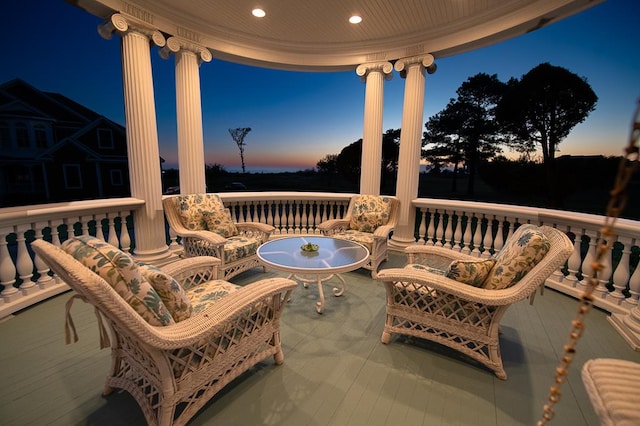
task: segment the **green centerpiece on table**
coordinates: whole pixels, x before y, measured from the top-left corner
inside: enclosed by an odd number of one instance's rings
[[[300,248],[302,252],[312,253],[318,251],[319,247],[317,244],[307,243],[305,244],[303,244]]]

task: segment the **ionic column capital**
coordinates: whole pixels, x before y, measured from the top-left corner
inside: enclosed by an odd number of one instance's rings
[[[395,70],[401,73],[406,72],[406,68],[412,65],[417,64],[421,65],[430,74],[434,74],[437,68],[433,56],[429,54],[424,55],[420,55],[409,57],[401,58],[396,61],[394,66]]]
[[[136,32],[148,37],[157,47],[163,47],[166,43],[165,38],[161,32],[147,23],[131,16],[126,15],[122,13],[116,13],[104,22],[98,26],[98,33],[105,39],[110,40],[114,32],[115,32],[122,36],[130,32]]]
[[[198,58],[199,63],[204,62],[210,62],[212,59],[212,54],[207,48],[184,38],[175,36],[172,36],[167,39],[166,45],[160,49],[159,54],[164,59],[168,59],[172,53],[175,54],[181,51],[187,51],[195,54]]]
[[[386,80],[390,80],[393,76],[392,72],[393,70],[393,65],[389,62],[383,61],[385,62],[374,62],[366,63],[358,65],[356,69],[356,73],[360,78],[361,81],[366,81],[366,77],[369,73],[374,72],[381,72]]]

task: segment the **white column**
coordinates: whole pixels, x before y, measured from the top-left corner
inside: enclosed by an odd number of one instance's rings
[[[166,46],[160,50],[161,57],[168,59],[170,53],[175,53],[176,99],[178,148],[180,193],[185,194],[206,192],[204,148],[201,99],[199,66],[202,61],[209,62],[212,58],[210,50],[184,39],[176,37],[169,37]]]
[[[385,79],[389,81],[392,77],[393,65],[389,62],[378,62],[358,65],[355,73],[365,82],[365,99],[363,136],[360,181],[360,194],[380,195],[382,149],[384,90],[383,84]]]
[[[395,69],[406,79],[404,94],[402,122],[400,141],[396,195],[400,201],[399,219],[390,242],[391,247],[402,248],[414,243],[415,209],[410,202],[418,196],[419,173],[423,124],[425,79],[425,68],[431,73],[435,72],[434,57],[428,54],[419,56],[399,59],[395,64]]]
[[[160,32],[133,18],[120,14],[114,14],[107,22],[99,26],[98,30],[101,36],[108,39],[115,30],[121,37],[121,46],[125,115],[129,171],[132,197],[145,200],[144,206],[134,212],[133,218],[134,224],[135,246],[134,254],[139,260],[152,263],[162,263],[171,256],[166,242],[165,219],[161,200],[162,194],[161,173],[150,52],[150,40],[160,47],[166,43],[164,37]]]

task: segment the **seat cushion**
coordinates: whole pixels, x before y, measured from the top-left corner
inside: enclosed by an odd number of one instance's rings
[[[237,290],[239,286],[223,280],[213,280],[195,286],[186,291],[186,295],[190,301],[193,308],[194,314],[203,310],[212,303],[220,299],[228,294]]]
[[[373,238],[373,234],[364,231],[352,230],[350,229],[331,235],[333,237],[356,242],[364,245],[372,254]]]
[[[359,195],[354,201],[352,209],[349,228],[353,230],[372,233],[380,226],[388,224],[391,208],[391,200],[389,197],[368,195]]]
[[[258,248],[263,242],[261,238],[257,237],[249,237],[241,235],[237,235],[228,238],[224,245],[224,251],[225,263],[227,263],[242,259],[256,254]]]
[[[77,260],[102,278],[139,314],[151,325],[163,326],[175,323],[169,311],[158,294],[148,281],[142,275],[137,264],[131,256],[115,247],[97,238],[90,236],[77,236],[66,241],[60,246],[63,250],[71,255]]]
[[[138,267],[142,275],[151,285],[156,291],[169,311],[175,321],[179,322],[190,317],[193,311],[191,302],[181,285],[174,279],[156,266],[139,262]]]
[[[488,289],[503,289],[514,285],[532,269],[546,254],[550,248],[550,243],[548,239],[538,227],[530,224],[520,226],[506,242],[503,248],[494,257],[496,261],[495,265],[491,270],[483,286]]]
[[[446,273],[447,277],[463,283],[471,285],[475,287],[482,287],[490,272],[496,263],[495,259],[477,260],[456,260],[451,263]]]

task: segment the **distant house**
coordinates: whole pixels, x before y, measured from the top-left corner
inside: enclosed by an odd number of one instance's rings
[[[49,203],[88,199],[130,196],[130,190],[126,138],[124,127],[58,93],[43,92],[18,78],[0,85],[0,207]]]

